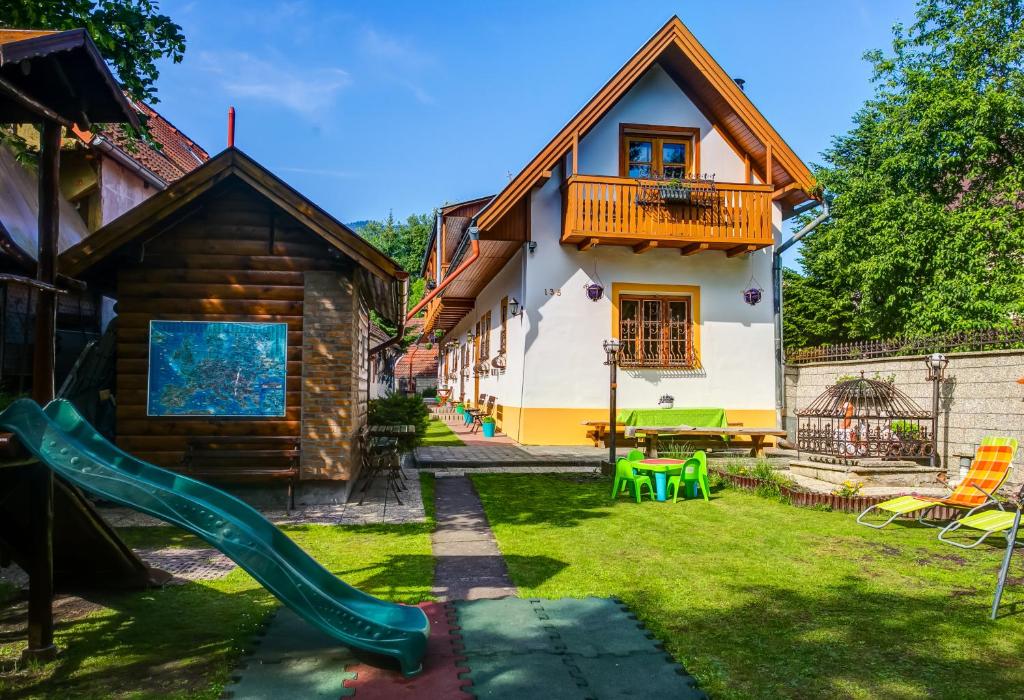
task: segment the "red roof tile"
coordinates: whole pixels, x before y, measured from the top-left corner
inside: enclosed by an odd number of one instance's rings
[[[432,344],[429,349],[426,345],[414,345],[407,349],[405,354],[397,361],[395,368],[395,378],[408,378],[410,370],[410,359],[412,363],[412,374],[413,378],[436,377],[438,364],[438,344]]]
[[[101,136],[115,146],[127,156],[138,163],[168,184],[171,184],[209,160],[209,154],[152,108],[144,103],[132,101],[133,105],[146,122],[151,136],[161,147],[159,149],[147,144],[131,140],[122,129],[115,126],[98,129],[96,134],[76,130],[77,135],[88,144],[97,136]]]

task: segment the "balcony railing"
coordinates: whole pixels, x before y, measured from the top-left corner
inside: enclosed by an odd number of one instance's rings
[[[652,201],[650,184],[641,186],[635,179],[603,176],[576,175],[570,177],[563,187],[563,243],[584,244],[592,239],[604,244],[635,245],[651,241],[666,247],[692,247],[694,243],[712,249],[729,250],[745,247],[752,249],[773,244],[772,221],[772,188],[767,185],[728,183],[698,183],[689,186],[683,198],[677,193]]]

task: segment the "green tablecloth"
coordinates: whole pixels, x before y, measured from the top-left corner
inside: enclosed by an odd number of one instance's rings
[[[619,411],[618,422],[626,425],[637,426],[670,426],[687,425],[699,428],[728,426],[725,410],[721,408],[678,408],[666,409],[657,408],[653,409],[632,409]]]

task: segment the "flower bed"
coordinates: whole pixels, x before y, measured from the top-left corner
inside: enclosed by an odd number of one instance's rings
[[[828,493],[812,492],[797,486],[779,485],[778,489],[781,497],[794,506],[824,508],[835,511],[858,513],[871,506],[893,498],[893,496],[844,496]],[[735,474],[719,469],[711,469],[720,477],[732,485],[745,490],[754,491],[771,485],[769,481],[755,476]],[[945,506],[939,506],[932,511],[930,517],[937,520],[955,519],[962,512]],[[913,518],[917,517],[917,513],[911,513],[900,517]]]

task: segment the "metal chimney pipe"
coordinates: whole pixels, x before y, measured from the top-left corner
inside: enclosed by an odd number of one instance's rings
[[[230,149],[234,147],[235,139],[235,108],[231,106],[228,111],[228,124],[227,145]]]

